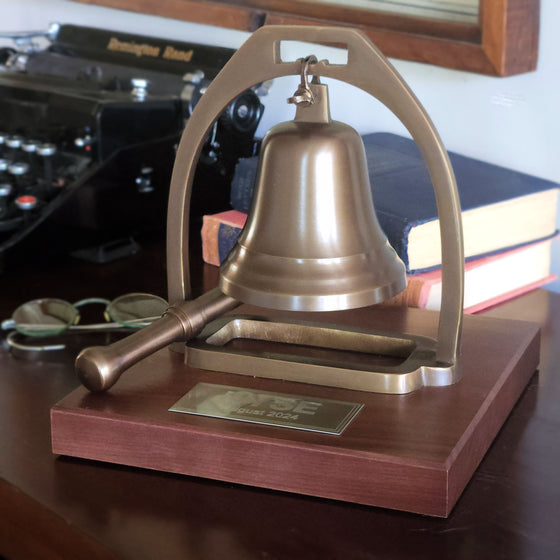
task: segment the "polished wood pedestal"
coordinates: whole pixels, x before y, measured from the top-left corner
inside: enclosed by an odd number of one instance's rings
[[[437,516],[448,515],[537,367],[539,356],[539,327],[533,323],[466,316],[458,365],[462,380],[449,387],[427,387],[405,395],[385,395],[197,370],[182,364],[181,356],[165,350],[137,364],[106,394],[92,394],[79,388],[51,410],[53,453],[183,474]],[[318,434],[278,427],[181,414],[168,409],[199,382],[292,394],[310,400],[324,398],[364,404],[363,409],[341,435]],[[439,314],[423,310],[380,306],[334,314],[341,321],[372,330],[380,329],[434,336]]]

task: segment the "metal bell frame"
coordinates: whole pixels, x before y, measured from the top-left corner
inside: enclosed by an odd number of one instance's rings
[[[189,257],[189,211],[194,171],[206,136],[216,118],[242,91],[261,82],[288,75],[301,75],[301,61],[283,62],[280,55],[280,42],[285,41],[301,41],[309,43],[345,45],[348,50],[348,62],[342,65],[319,61],[307,67],[310,75],[336,79],[362,89],[383,103],[407,128],[420,150],[432,180],[439,216],[442,254],[442,300],[437,337],[431,350],[426,351],[430,341],[415,339],[419,349],[416,356],[391,372],[389,378],[384,370],[367,381],[349,380],[357,375],[350,368],[333,385],[350,388],[395,393],[405,393],[425,385],[447,385],[455,382],[461,377],[455,366],[459,349],[463,310],[464,260],[460,205],[453,170],[444,146],[430,118],[414,94],[385,56],[359,31],[347,28],[291,26],[265,26],[252,34],[233,56],[205,92],[187,123],[179,145],[171,182],[167,235],[167,262],[169,302],[189,300],[191,296]],[[195,348],[188,360],[191,365],[249,374],[265,367],[260,361],[252,367],[248,366],[244,356],[227,355],[227,360],[234,369],[221,368],[219,363],[199,356],[201,349]],[[333,379],[332,370],[316,377],[299,372],[286,375],[282,363],[265,365],[269,371],[263,376],[330,385]],[[248,324],[234,336],[258,336],[259,326]],[[433,354],[426,364],[419,363],[417,355]],[[209,335],[228,341],[228,335],[217,335],[214,328]],[[379,339],[376,333],[371,342],[374,352]],[[400,376],[400,381],[386,381]],[[406,346],[406,339],[397,338]]]

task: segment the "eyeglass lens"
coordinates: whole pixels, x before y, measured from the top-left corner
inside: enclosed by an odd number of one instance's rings
[[[75,323],[79,313],[75,306],[63,300],[48,298],[30,301],[18,307],[12,316],[15,328],[19,332],[28,336],[51,336],[61,333]],[[106,312],[108,316],[107,320],[113,321],[126,327],[141,328],[161,317],[168,307],[167,302],[160,297],[148,294],[137,293],[122,296],[116,299],[107,306]]]
[[[149,324],[160,317],[166,310],[168,306],[167,302],[163,298],[148,294],[137,293],[135,294],[128,294],[120,297],[111,302],[107,308],[107,312],[112,320],[128,327],[140,328]]]
[[[69,303],[62,300],[54,299],[38,299],[26,303],[17,308],[12,316],[17,331],[28,336],[46,336],[59,334],[73,324],[78,314],[77,310]]]

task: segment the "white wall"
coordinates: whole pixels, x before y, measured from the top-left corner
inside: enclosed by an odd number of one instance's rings
[[[556,0],[541,0],[541,27],[538,71],[505,79],[483,76],[416,63],[394,60],[394,64],[427,109],[448,149],[498,164],[560,182],[560,34],[557,29],[560,18],[560,2]],[[45,29],[50,22],[73,23],[237,48],[249,34],[242,32],[148,16],[62,0],[0,0],[0,31],[12,30]],[[372,98],[344,84],[336,83],[331,86],[332,116],[351,125],[361,132],[386,131],[404,133],[403,128],[393,115]],[[297,84],[297,78],[284,78],[276,81],[265,103],[267,108],[259,131],[264,131],[277,122],[291,118],[294,109],[284,103]],[[313,53],[323,59],[338,55],[334,50],[313,47]],[[553,271],[560,275],[560,243],[556,243]],[[309,49],[294,52],[294,57],[310,54]],[[551,287],[560,293],[560,281]]]

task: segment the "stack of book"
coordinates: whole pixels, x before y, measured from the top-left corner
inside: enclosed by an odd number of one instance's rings
[[[556,235],[557,204],[560,184],[456,154],[450,153],[461,201],[466,263],[465,272],[465,312],[476,312],[551,282],[557,277],[551,273],[551,245]],[[409,286],[390,303],[438,310],[441,303],[441,246],[438,216],[432,184],[418,148],[412,140],[388,133],[377,133],[363,136],[375,209],[381,226],[395,250],[406,265]],[[239,161],[232,185],[231,200],[232,210],[204,217],[202,232],[204,261],[218,266],[231,250],[243,226],[252,200],[257,166],[256,157]]]

